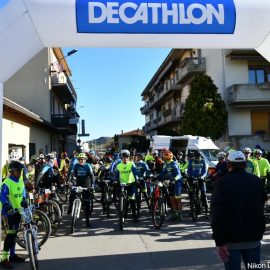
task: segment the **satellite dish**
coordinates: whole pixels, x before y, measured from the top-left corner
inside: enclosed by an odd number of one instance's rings
[[[64,69],[61,63],[57,62],[55,63],[53,63],[53,67],[56,72],[59,73],[63,72],[64,70]]]

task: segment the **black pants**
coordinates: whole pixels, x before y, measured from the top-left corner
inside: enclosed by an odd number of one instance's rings
[[[7,231],[7,235],[4,241],[4,245],[3,250],[4,251],[8,252],[10,249],[15,247],[15,243],[16,237],[18,230],[21,218],[21,216],[19,213],[15,213],[15,214],[7,216],[7,220],[8,226]]]

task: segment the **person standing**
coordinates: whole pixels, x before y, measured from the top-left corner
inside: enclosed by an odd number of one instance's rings
[[[17,255],[15,251],[16,238],[21,218],[21,215],[18,209],[22,207],[27,207],[26,197],[26,193],[22,175],[23,171],[23,166],[20,162],[16,161],[12,161],[9,165],[8,172],[9,172],[8,176],[4,180],[1,189],[0,199],[1,203],[2,210],[2,214],[6,217],[8,226],[3,248],[1,264],[3,268],[8,269],[13,268],[12,263],[23,262],[25,261],[25,259]]]
[[[211,225],[218,255],[223,262],[226,270],[241,270],[241,258],[243,259],[246,269],[251,269],[250,266],[259,265],[260,261],[260,253],[261,245],[260,240],[262,239],[265,228],[264,204],[267,197],[261,180],[256,175],[245,172],[246,162],[246,156],[240,151],[232,151],[228,156],[228,173],[221,178],[216,184],[212,197],[211,204]]]

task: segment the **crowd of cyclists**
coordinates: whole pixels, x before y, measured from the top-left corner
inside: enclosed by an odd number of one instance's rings
[[[28,165],[23,157],[5,164],[2,169],[3,184],[1,191],[2,214],[6,214],[12,208],[19,203],[22,207],[27,207],[30,202],[26,200],[27,194],[53,188],[52,186],[58,190],[58,194],[69,196],[67,214],[71,216],[73,204],[76,194],[72,187],[77,186],[84,188],[82,195],[82,200],[86,227],[91,227],[90,218],[92,210],[90,202],[95,192],[100,199],[104,215],[109,205],[105,203],[105,188],[108,182],[112,190],[112,200],[117,205],[120,184],[125,183],[127,190],[128,204],[134,222],[139,222],[141,215],[141,199],[144,200],[149,212],[153,212],[154,203],[152,182],[159,181],[167,185],[166,203],[168,207],[171,221],[180,222],[184,219],[181,197],[183,190],[187,192],[191,204],[195,182],[200,192],[201,211],[208,215],[209,208],[206,193],[206,179],[213,184],[226,174],[228,153],[222,151],[218,153],[218,163],[214,171],[209,172],[206,163],[198,151],[193,151],[186,153],[181,152],[173,153],[169,149],[157,150],[149,148],[146,154],[124,149],[120,152],[99,155],[94,151],[87,152],[79,151],[74,151],[71,156],[63,151],[58,158],[55,152],[46,154],[42,153],[32,156]],[[242,151],[246,156],[246,171],[256,175],[262,179],[267,190],[269,184],[268,177],[270,171],[269,161],[263,157],[263,152],[260,148],[252,150],[246,146]],[[19,226],[20,219],[9,218],[9,227],[13,228],[12,236],[7,237],[6,248],[2,261],[7,262],[2,267],[9,268],[15,246],[14,242]],[[10,198],[8,189],[13,187],[13,182],[19,185],[24,184],[24,189],[18,199]],[[14,178],[14,172],[20,171],[20,175]],[[13,260],[22,261],[17,255]],[[11,256],[9,261],[7,255],[9,250]],[[64,200],[59,200],[60,207]],[[138,191],[142,197],[138,198]]]

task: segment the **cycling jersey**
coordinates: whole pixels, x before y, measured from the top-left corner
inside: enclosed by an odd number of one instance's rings
[[[154,161],[155,159],[152,154],[147,154],[145,157],[145,162],[150,161]]]
[[[175,180],[175,181],[182,180],[182,176],[180,170],[180,169],[176,161],[170,160],[171,161],[166,161],[163,166],[163,169],[159,175],[159,179],[167,179],[172,181]]]
[[[259,169],[260,173],[260,177],[266,177],[267,175],[270,171],[270,166],[268,160],[265,158],[259,158],[261,159],[256,159],[256,161],[258,164]]]
[[[151,172],[147,164],[142,160],[138,161],[140,162],[135,163],[137,174],[139,178],[143,178],[144,176],[148,176],[152,173]]]
[[[198,159],[193,159],[189,161],[188,166],[188,176],[197,178],[198,177],[203,178],[205,177],[207,173],[206,168],[206,164],[204,160],[202,159],[196,160]]]
[[[23,180],[24,179],[20,178],[18,179],[13,176],[11,176],[7,178],[6,177],[2,185],[1,190],[1,195],[0,200],[3,205],[8,203],[13,209],[20,208],[22,200],[26,198],[26,193]]]
[[[137,171],[135,166],[133,162],[131,161],[130,161],[126,163],[126,164],[122,162],[120,163],[116,166],[116,179],[120,181],[121,183],[125,183],[129,184],[135,182],[135,180],[137,177]]]
[[[86,188],[90,188],[93,183],[94,178],[93,177],[93,170],[90,164],[89,163],[85,163],[82,165],[78,163],[74,165],[74,175],[76,179],[77,186],[81,186]]]

